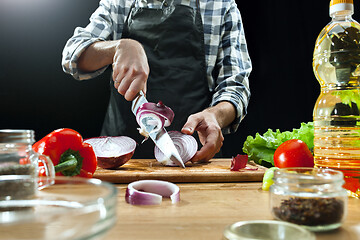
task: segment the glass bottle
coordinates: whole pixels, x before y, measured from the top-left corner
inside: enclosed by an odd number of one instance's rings
[[[360,24],[351,18],[354,11],[353,0],[331,0],[330,5],[330,12],[331,22],[324,27],[317,38],[313,58],[313,68],[315,75],[321,86],[321,92],[316,102],[313,113],[314,127],[314,159],[316,167],[321,167],[337,169],[342,171],[345,179],[345,183],[344,187],[349,190],[349,195],[356,197],[360,197]]]
[[[342,186],[344,182],[342,171],[322,168],[283,168],[275,170],[273,179],[274,184],[270,186],[270,206],[271,212],[274,218],[302,226],[311,231],[325,231],[337,228],[341,226],[347,214],[347,192]]]

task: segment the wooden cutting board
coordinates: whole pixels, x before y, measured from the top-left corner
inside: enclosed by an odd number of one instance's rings
[[[131,159],[131,160],[119,168],[114,170],[98,168],[95,172],[93,177],[106,181],[114,183],[128,183],[139,180],[151,179],[168,181],[173,182],[229,182],[262,181],[263,175],[267,168],[257,165],[254,163],[248,163],[247,167],[254,170],[242,169],[239,171],[230,171],[231,159],[213,159],[208,163],[199,163],[195,164],[191,163],[187,163],[185,169],[178,167],[167,167],[162,165],[154,159]]]

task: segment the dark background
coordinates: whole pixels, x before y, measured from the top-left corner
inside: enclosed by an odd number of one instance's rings
[[[62,49],[76,26],[86,26],[90,15],[98,7],[98,0],[1,0],[0,5],[0,129],[31,129],[35,130],[37,140],[55,129],[65,127],[75,129],[86,138],[99,135],[108,100],[110,71],[93,80],[79,82],[63,72],[61,66]],[[268,129],[292,130],[299,127],[301,122],[312,121],[312,111],[320,89],[312,70],[312,55],[315,41],[322,28],[330,21],[328,10],[329,1],[293,1],[277,0],[245,1],[237,0],[242,16],[250,55],[253,65],[253,71],[250,77],[251,99],[248,109],[248,114],[243,121],[236,134],[226,136],[223,152],[228,158],[241,152],[243,143],[248,135],[253,135],[257,132],[263,133]],[[354,19],[360,19],[359,11],[360,3],[356,1]]]

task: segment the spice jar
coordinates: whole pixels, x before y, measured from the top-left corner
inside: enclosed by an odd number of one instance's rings
[[[284,168],[275,170],[273,179],[274,183],[270,188],[270,207],[273,217],[279,220],[285,221],[303,226],[309,230],[314,231],[326,231],[340,227],[347,214],[347,191],[342,187],[344,181],[342,172],[330,169],[314,168]]]
[[[14,130],[6,129],[4,130],[0,130],[0,200],[22,199],[25,197],[30,197],[35,194],[35,190],[38,188],[42,188],[51,184],[52,179],[55,175],[54,171],[54,167],[50,159],[46,156],[35,153],[32,149],[32,145],[34,142],[34,130]],[[44,172],[48,179],[38,180],[38,174],[39,164],[43,165]]]

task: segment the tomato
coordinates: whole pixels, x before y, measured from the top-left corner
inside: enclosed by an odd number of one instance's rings
[[[287,141],[286,141],[279,146],[276,150],[274,154],[274,162],[275,166],[280,168],[293,167],[314,167],[314,159],[312,154],[305,142],[297,139],[292,139]]]

